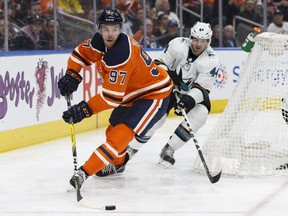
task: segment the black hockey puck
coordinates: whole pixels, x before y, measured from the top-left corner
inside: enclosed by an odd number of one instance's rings
[[[115,210],[116,208],[116,206],[114,205],[107,205],[106,207],[105,205],[105,210]]]

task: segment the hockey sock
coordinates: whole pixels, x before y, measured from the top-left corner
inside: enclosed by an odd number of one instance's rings
[[[116,165],[120,164],[124,162],[126,158],[126,148],[128,144],[133,138],[135,134],[133,130],[124,124],[119,124],[114,127],[110,127],[106,132],[106,142],[97,148],[83,166],[84,170],[90,175],[94,174],[103,168],[110,163]]]

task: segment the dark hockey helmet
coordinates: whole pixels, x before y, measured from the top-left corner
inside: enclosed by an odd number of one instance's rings
[[[123,19],[121,15],[118,11],[118,10],[109,9],[105,9],[100,15],[98,19],[98,29],[99,29],[101,24],[120,24],[121,28],[122,27]]]

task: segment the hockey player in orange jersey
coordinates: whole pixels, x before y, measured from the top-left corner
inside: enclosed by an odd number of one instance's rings
[[[156,65],[147,53],[132,38],[121,32],[123,20],[120,14],[117,10],[106,9],[101,14],[98,20],[98,27],[99,31],[92,38],[81,43],[74,49],[69,58],[66,74],[59,80],[58,85],[61,95],[67,96],[77,90],[78,86],[82,79],[80,72],[83,66],[95,63],[97,72],[100,74],[103,86],[101,93],[97,94],[87,101],[83,101],[73,106],[63,113],[63,118],[68,124],[71,117],[75,123],[107,109],[113,109],[109,120],[110,124],[106,130],[106,141],[99,146],[91,155],[89,159],[78,170],[80,188],[87,178],[102,169],[110,163],[116,165],[121,164],[127,160],[125,152],[128,145],[135,135],[140,136],[144,136],[149,130],[166,112],[173,83],[167,73],[164,69]],[[70,180],[71,185],[75,187],[75,175]]]

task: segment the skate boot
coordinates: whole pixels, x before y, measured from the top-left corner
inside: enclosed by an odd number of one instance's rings
[[[116,174],[120,174],[124,172],[125,168],[126,163],[125,165],[124,163],[122,164],[117,165],[111,164],[109,164],[101,170],[96,173],[95,175],[99,177],[103,177],[110,176]]]
[[[160,158],[157,164],[157,165],[162,167],[164,168],[168,168],[174,165],[175,161],[174,157],[173,156],[173,155],[175,151],[169,144],[166,144],[163,148],[159,156],[160,156]]]
[[[139,151],[135,149],[134,149],[129,146],[128,145],[126,152],[126,156],[128,153],[128,159],[126,163],[134,157],[134,155]]]
[[[96,173],[95,175],[99,177],[103,177],[110,176],[116,174],[120,174],[124,172],[125,168],[125,167],[127,163],[138,151],[139,150],[134,149],[129,146],[128,145],[126,152],[126,156],[125,160],[122,164],[116,165],[110,164],[105,167],[101,170]]]
[[[82,165],[78,170],[78,182],[79,186],[78,184],[79,189],[80,189],[85,180],[89,177],[89,176],[83,168]],[[76,181],[75,177],[76,177],[74,174],[70,180],[70,184],[76,189]]]

